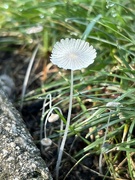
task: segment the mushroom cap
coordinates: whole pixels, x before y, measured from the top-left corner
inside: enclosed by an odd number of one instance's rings
[[[56,43],[53,48],[52,53],[50,58],[51,62],[61,68],[65,69],[76,70],[80,70],[80,69],[88,67],[89,65],[93,63],[95,58],[96,58],[96,54],[97,54],[95,49],[89,43],[84,41],[85,40],[77,39],[71,39],[67,38],[65,39],[61,39],[60,42],[56,42]]]
[[[57,114],[52,113],[48,119],[48,122],[51,122],[49,123],[57,121],[59,119],[59,115]]]
[[[41,141],[41,143],[42,145],[48,147],[46,146],[51,146],[52,142],[53,141],[49,138],[43,138]]]

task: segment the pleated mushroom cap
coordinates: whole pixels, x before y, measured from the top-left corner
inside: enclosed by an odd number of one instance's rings
[[[85,40],[77,39],[71,39],[67,38],[65,39],[61,39],[60,42],[56,42],[56,44],[54,45],[50,59],[52,63],[56,65],[60,68],[74,70],[80,70],[80,69],[88,67],[89,65],[93,63],[95,58],[96,58],[96,54],[97,54],[95,49],[89,43],[84,41]]]

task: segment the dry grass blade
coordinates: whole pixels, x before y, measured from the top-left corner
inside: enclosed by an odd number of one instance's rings
[[[30,60],[26,73],[23,85],[22,89],[21,102],[21,106],[20,104],[21,110],[23,106],[23,102],[26,90],[29,78],[32,67],[33,64],[38,50],[39,46],[38,44],[34,51]]]

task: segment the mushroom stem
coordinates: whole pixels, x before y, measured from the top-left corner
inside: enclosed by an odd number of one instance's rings
[[[56,180],[58,180],[59,176],[59,169],[63,153],[65,144],[67,137],[69,127],[70,123],[71,116],[72,106],[73,92],[73,70],[71,70],[71,75],[70,90],[70,95],[69,104],[68,115],[65,129],[63,138],[61,144],[59,151],[57,162],[56,167]]]
[[[40,127],[40,141],[43,137],[43,134],[42,136],[43,132],[43,128],[44,118],[46,114],[46,107],[49,103],[49,109],[51,109],[52,105],[52,98],[51,94],[47,94],[47,96],[46,96],[44,101],[43,104],[42,115],[41,120],[40,124],[41,122]],[[49,98],[49,102],[47,103],[48,98]]]
[[[61,115],[63,115],[61,109],[58,107],[52,107],[46,117],[44,125],[44,137],[47,138],[46,132],[47,130],[47,126],[46,128],[47,124],[49,117],[54,110],[58,110],[59,111]],[[64,130],[63,129],[63,122],[61,119],[60,131]],[[61,133],[60,134],[61,136]]]

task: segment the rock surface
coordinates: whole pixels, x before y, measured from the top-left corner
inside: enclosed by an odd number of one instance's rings
[[[37,148],[32,140],[32,138],[27,129],[18,111],[14,108],[12,104],[5,95],[5,94],[1,89],[0,92],[0,180],[35,180],[52,180],[52,178],[46,165],[44,161],[41,157],[38,148]]]

